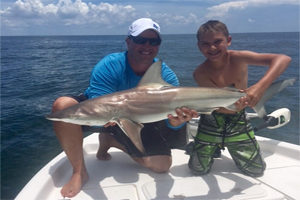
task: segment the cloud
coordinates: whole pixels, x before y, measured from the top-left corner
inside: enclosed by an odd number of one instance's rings
[[[0,12],[2,20],[6,25],[10,26],[21,25],[26,26],[26,24],[39,24],[43,23],[46,24],[52,21],[56,21],[56,23],[61,23],[65,25],[94,24],[109,24],[114,23],[118,24],[123,22],[135,16],[135,9],[130,5],[121,5],[105,3],[94,4],[92,3],[86,3],[80,0],[59,0],[56,4],[52,4],[44,5],[41,0],[17,0],[12,6],[5,9]]]
[[[110,1],[102,2],[94,0],[4,0],[0,11],[1,29],[1,34],[6,35],[12,35],[45,34],[115,34],[125,29],[134,20],[140,17],[150,17],[159,23],[167,33],[176,31],[183,32],[195,32],[195,28],[209,19],[225,18],[230,15],[234,17],[238,14],[237,18],[242,17],[250,23],[256,24],[262,18],[259,12],[254,17],[248,14],[252,14],[250,9],[260,7],[267,10],[270,6],[281,5],[294,5],[299,6],[299,0],[221,0],[212,0],[198,1],[194,0],[184,1],[187,5],[178,0],[167,0],[162,3],[157,0],[151,1]],[[241,13],[236,11],[246,10],[250,11]],[[185,5],[179,8],[180,3]],[[210,6],[213,2],[214,6]],[[41,32],[34,32],[37,30]]]
[[[179,25],[177,24],[184,25],[193,24],[199,22],[199,17],[196,15],[192,13],[188,13],[185,17],[185,15],[172,14],[166,13],[155,13],[153,14],[147,13],[147,17],[153,18],[155,20],[160,21],[158,22],[167,25]]]
[[[277,1],[271,0],[241,0],[239,1],[233,1],[227,2],[217,5],[207,8],[208,12],[205,17],[209,19],[213,18],[224,17],[231,11],[234,10],[242,10],[247,8],[248,7],[270,6],[273,5],[285,5],[283,4],[290,5],[299,5],[299,0],[275,0]]]
[[[158,10],[136,4],[132,5],[108,3],[103,2],[96,4],[91,1],[79,0],[57,0],[56,3],[44,3],[44,0],[17,0],[6,9],[0,10],[1,20],[3,27],[8,31],[16,33],[24,28],[35,30],[39,28],[41,30],[45,30],[49,29],[52,33],[56,31],[52,28],[67,30],[65,27],[72,27],[72,29],[67,29],[74,32],[76,29],[83,32],[88,29],[91,31],[100,27],[104,30],[114,30],[126,26],[134,20],[140,17],[150,17],[161,24],[161,26],[175,26],[182,25],[199,24],[199,17],[191,12],[182,13],[176,12],[171,13],[164,10]],[[54,2],[53,0],[46,2]]]
[[[250,19],[249,17],[248,22],[251,23],[255,22],[255,20],[251,18]]]

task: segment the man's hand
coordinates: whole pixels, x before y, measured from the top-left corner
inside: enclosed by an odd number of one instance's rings
[[[168,116],[169,122],[172,126],[176,127],[180,125],[185,122],[189,121],[193,118],[199,117],[197,111],[190,109],[186,107],[180,107],[182,108],[177,108],[175,111],[177,115],[178,116],[174,116],[170,114]]]

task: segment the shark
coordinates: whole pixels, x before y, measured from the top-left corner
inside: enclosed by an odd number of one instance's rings
[[[141,138],[141,131],[143,127],[143,123],[149,123],[166,119],[168,114],[176,114],[174,109],[182,107],[187,107],[195,110],[200,113],[208,114],[219,108],[225,108],[231,110],[236,111],[235,102],[246,94],[239,91],[238,89],[230,88],[188,87],[175,87],[164,81],[161,76],[161,61],[157,61],[151,65],[142,78],[137,87],[127,90],[121,91],[87,100],[63,110],[52,113],[46,117],[48,120],[65,122],[79,125],[96,126],[102,126],[109,122],[115,122],[139,150],[144,153],[144,149]],[[281,90],[292,82],[291,80],[283,83],[278,83],[270,87],[262,99],[265,101],[280,90]],[[265,114],[263,102],[260,102],[256,110],[261,115]]]

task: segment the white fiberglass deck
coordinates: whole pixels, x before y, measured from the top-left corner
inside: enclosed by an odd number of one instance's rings
[[[85,200],[94,199],[106,199],[111,200],[124,199],[139,200],[154,199],[262,199],[266,200],[285,199],[300,199],[300,146],[274,140],[258,137],[257,138],[260,144],[267,166],[264,176],[259,178],[252,178],[244,175],[237,169],[227,151],[222,152],[222,157],[215,160],[212,170],[208,175],[202,176],[194,176],[189,170],[187,164],[189,157],[181,150],[172,150],[173,159],[173,163],[168,173],[160,174],[155,173],[138,165],[126,154],[114,148],[109,151],[112,156],[111,161],[101,161],[97,160],[95,155],[98,148],[98,134],[95,133],[84,139],[84,155],[90,178],[88,182],[77,196],[71,199]],[[42,169],[36,175],[23,189],[19,194],[16,199],[21,200],[27,199],[36,200],[52,200],[63,199],[60,194],[60,190],[64,183],[71,177],[72,169],[63,152],[51,161]]]

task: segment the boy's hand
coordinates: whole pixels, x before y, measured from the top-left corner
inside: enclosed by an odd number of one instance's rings
[[[170,114],[168,115],[169,123],[173,126],[175,127],[180,125],[185,122],[189,121],[193,118],[199,117],[197,111],[184,107],[180,107],[182,108],[177,108],[175,111],[177,115],[178,116],[174,116]]]
[[[245,97],[242,97],[237,101],[236,106],[239,107],[244,107],[248,106],[252,108],[257,104],[263,95],[263,91],[261,89],[258,85],[254,85],[244,90],[241,90],[241,92],[243,92],[247,94]]]
[[[237,102],[234,103],[236,104],[234,104],[237,110],[237,111],[241,111],[243,109],[248,106],[248,100],[247,96],[243,96],[245,97],[241,97]],[[245,91],[240,91],[243,92]]]

